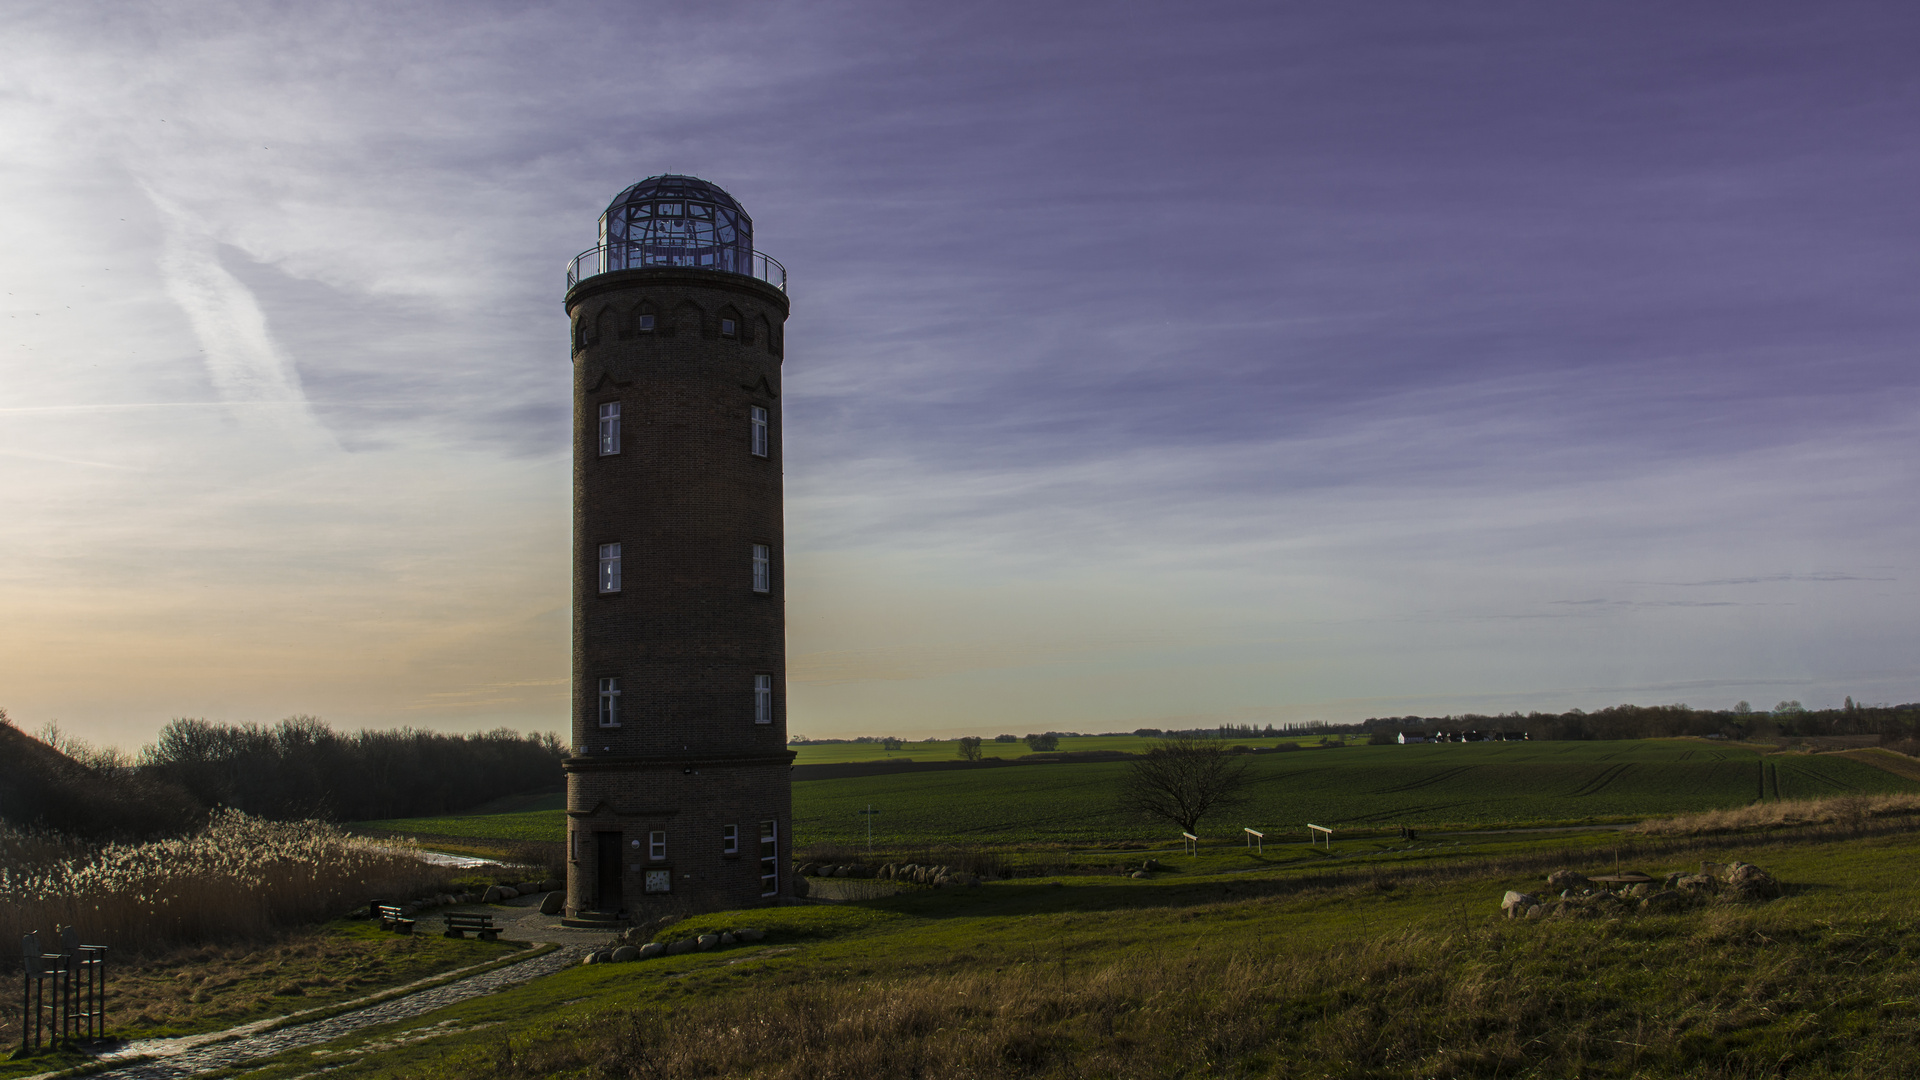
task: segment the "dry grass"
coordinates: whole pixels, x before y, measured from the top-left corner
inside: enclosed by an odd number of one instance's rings
[[[870,1080],[882,1078],[1104,1077],[1312,1075],[1404,1077],[1689,1075],[1718,1077],[1772,1075],[1777,1061],[1831,1058],[1875,1065],[1859,1075],[1888,1075],[1887,1062],[1908,1060],[1920,1030],[1912,1009],[1881,1010],[1868,1059],[1850,1057],[1817,1025],[1782,1025],[1776,1012],[1797,1016],[1845,993],[1904,1005],[1920,985],[1904,963],[1861,967],[1867,946],[1842,940],[1811,949],[1781,942],[1796,929],[1764,911],[1732,909],[1632,928],[1588,924],[1422,927],[1314,949],[1152,948],[1124,962],[1087,965],[1051,957],[994,969],[876,979],[814,979],[767,990],[599,1016],[540,1041],[504,1042],[450,1066],[454,1075],[487,1075],[498,1080],[559,1075],[646,1080],[731,1076],[784,1080]]]
[[[17,837],[6,842],[23,857],[0,864],[0,940],[15,941],[31,930],[50,935],[58,925],[77,925],[87,943],[108,945],[120,953],[149,953],[181,944],[259,938],[280,927],[336,917],[372,897],[411,898],[437,891],[448,874],[388,844],[350,837],[331,826],[316,822],[278,823],[251,818],[236,811],[222,811],[202,833],[184,839],[76,850],[51,841]]]
[[[1920,794],[1904,793],[1875,795],[1849,795],[1813,800],[1795,800],[1759,803],[1740,808],[1710,811],[1641,823],[1633,831],[1658,836],[1696,836],[1798,826],[1833,825],[1857,829],[1874,820],[1920,816]]]

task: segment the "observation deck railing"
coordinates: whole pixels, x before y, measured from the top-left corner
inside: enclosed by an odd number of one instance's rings
[[[743,270],[714,263],[711,255],[662,255],[656,251],[643,254],[636,250],[627,253],[625,259],[617,258],[621,253],[616,245],[612,250],[616,258],[610,259],[608,246],[596,246],[580,253],[568,262],[567,287],[571,288],[583,279],[605,273],[613,269],[683,267],[741,273],[766,282],[783,291],[786,287],[787,272],[780,262],[762,252],[752,251]],[[609,265],[615,262],[623,262],[622,266]]]

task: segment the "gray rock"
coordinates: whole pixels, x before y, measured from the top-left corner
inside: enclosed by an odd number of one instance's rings
[[[1562,869],[1554,872],[1547,877],[1546,884],[1548,891],[1559,892],[1570,890],[1575,890],[1585,887],[1589,884],[1589,879],[1585,875],[1570,869]]]
[[[541,914],[549,916],[558,915],[563,913],[566,897],[565,891],[554,891],[546,894],[540,905]]]
[[[1150,874],[1143,869],[1134,871],[1127,876],[1133,879],[1146,879],[1150,878]]]
[[[496,903],[506,898],[506,895],[500,886],[495,885],[487,888],[483,894],[481,903]]]
[[[502,900],[509,900],[517,898],[520,895],[518,889],[511,885],[501,885],[497,887]]]
[[[1508,918],[1517,918],[1526,916],[1529,908],[1539,905],[1539,899],[1531,895],[1510,890],[1505,893],[1500,907]]]
[[[612,950],[610,960],[617,963],[630,962],[640,959],[641,954],[639,949],[631,945],[624,945]]]
[[[745,941],[759,941],[764,939],[766,935],[765,931],[755,928],[747,928],[734,931],[735,936],[740,940]]]
[[[1676,890],[1662,890],[1646,897],[1640,901],[1639,907],[1642,912],[1653,914],[1670,913],[1686,909],[1693,904],[1694,898],[1687,893]]]
[[[557,890],[564,890],[566,884],[563,880],[556,878],[549,878],[542,881],[536,891],[549,892]]]
[[[1149,871],[1156,871],[1160,869],[1160,865],[1157,860],[1149,859],[1143,863],[1143,869]]]
[[[638,958],[642,960],[665,954],[667,948],[663,943],[649,942],[638,946]]]
[[[790,892],[793,897],[802,898],[809,896],[810,886],[804,877],[794,876],[790,882]]]
[[[1675,883],[1677,888],[1689,892],[1711,892],[1715,890],[1717,883],[1711,876],[1699,874],[1681,876]]]
[[[682,955],[694,951],[696,947],[696,940],[692,938],[682,938],[667,944],[665,948],[666,955]]]
[[[720,935],[709,933],[700,935],[696,940],[698,950],[705,951],[711,949],[720,943]]]
[[[733,933],[727,932],[723,932],[719,937],[719,944],[724,946],[735,944],[737,939]]]
[[[597,953],[590,953],[582,957],[580,963],[583,965],[591,965],[597,962]]]

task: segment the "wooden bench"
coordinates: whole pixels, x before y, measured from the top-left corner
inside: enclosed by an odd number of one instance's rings
[[[500,932],[500,928],[494,926],[491,915],[480,913],[449,913],[444,916],[446,927],[443,936],[463,939],[468,932],[472,932],[482,940],[491,941],[496,940]]]
[[[401,905],[381,904],[376,909],[383,930],[388,930],[403,934],[411,934],[415,921],[414,919],[406,917]]]

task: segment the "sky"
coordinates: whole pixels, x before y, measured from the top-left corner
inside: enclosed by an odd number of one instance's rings
[[[616,192],[646,175],[685,172],[724,186],[754,215],[756,245],[786,265],[792,302],[784,370],[790,733],[812,737],[1095,731],[1684,702],[1703,708],[1920,700],[1916,453],[1919,449],[1920,11],[1907,4],[1171,3],[52,3],[0,0],[0,703],[17,723],[132,747],[178,716],[240,723],[316,714],[338,727],[566,730],[570,379],[563,272]]]

